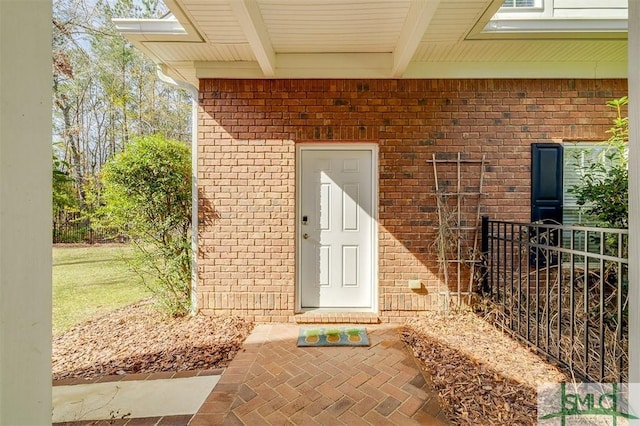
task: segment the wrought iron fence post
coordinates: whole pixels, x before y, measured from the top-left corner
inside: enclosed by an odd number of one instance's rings
[[[489,253],[489,215],[483,215],[481,225],[481,249],[482,257],[481,266],[482,288],[482,294],[485,296],[490,293],[487,262]]]

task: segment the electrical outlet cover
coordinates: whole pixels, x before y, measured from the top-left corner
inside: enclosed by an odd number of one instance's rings
[[[409,280],[408,283],[409,288],[414,290],[422,288],[421,287],[421,285],[420,280]]]

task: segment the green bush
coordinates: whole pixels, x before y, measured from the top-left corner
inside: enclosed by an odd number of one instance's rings
[[[69,176],[68,169],[68,163],[58,158],[54,152],[52,159],[53,163],[52,172],[52,197],[53,215],[55,216],[67,210],[77,208],[78,204],[77,197],[73,184],[73,179]]]
[[[189,147],[184,143],[156,135],[137,138],[130,143],[125,151],[115,156],[103,169],[102,176],[104,206],[99,209],[99,216],[104,224],[124,230],[136,248],[137,255],[131,265],[141,276],[146,277],[145,283],[156,296],[163,307],[173,315],[184,315],[189,312],[191,297],[191,245],[190,241],[191,225],[191,159]]]
[[[629,102],[626,96],[619,99],[610,101],[606,104],[616,110],[617,114],[612,127],[608,132],[611,136],[607,142],[607,148],[603,153],[600,161],[594,162],[582,168],[582,180],[580,184],[569,189],[569,191],[576,194],[578,204],[586,207],[585,212],[595,218],[601,226],[619,228],[628,228],[628,117],[623,116],[622,109]]]

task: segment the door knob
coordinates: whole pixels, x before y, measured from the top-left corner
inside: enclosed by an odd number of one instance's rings
[[[310,238],[309,237],[309,235],[310,234],[307,233],[303,234],[303,238],[306,239]]]

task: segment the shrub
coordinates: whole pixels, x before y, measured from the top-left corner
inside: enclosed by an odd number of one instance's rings
[[[569,191],[576,194],[578,204],[586,207],[585,212],[595,218],[601,226],[619,228],[628,228],[628,117],[622,116],[622,109],[629,102],[626,96],[616,100],[609,101],[607,105],[615,109],[617,114],[612,127],[608,132],[611,136],[607,142],[607,148],[603,151],[602,158],[582,168],[582,180],[580,184],[569,189]]]
[[[73,179],[69,176],[68,169],[68,163],[58,158],[54,152],[52,159],[53,163],[52,172],[52,197],[53,215],[55,216],[67,210],[76,208],[78,204],[77,199],[73,185]]]
[[[99,210],[101,220],[109,225],[125,230],[136,248],[137,254],[131,266],[143,276],[153,276],[151,283],[148,279],[144,282],[156,296],[162,307],[174,316],[183,315],[189,312],[191,296],[191,245],[190,241],[191,225],[191,160],[189,147],[184,143],[155,135],[138,138],[127,145],[127,149],[113,158],[103,169],[102,176],[104,205]]]

